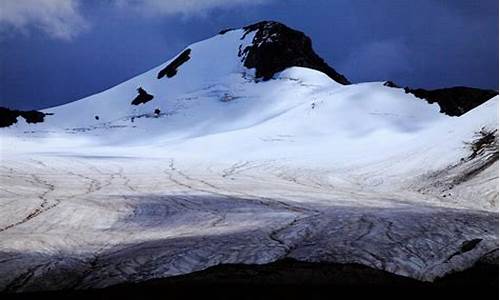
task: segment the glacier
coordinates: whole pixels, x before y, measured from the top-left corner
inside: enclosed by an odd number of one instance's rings
[[[256,33],[237,28],[188,46],[190,58],[178,66],[174,76],[159,78],[158,74],[176,58],[110,89],[75,102],[42,110],[48,114],[43,123],[28,124],[20,116],[16,124],[0,130],[1,169],[0,212],[0,290],[17,292],[42,290],[99,288],[125,282],[135,282],[189,273],[226,263],[266,264],[286,257],[311,262],[357,263],[424,281],[432,281],[447,274],[469,268],[479,261],[498,257],[498,144],[471,158],[471,145],[481,130],[491,131],[498,143],[498,96],[456,118],[440,113],[439,104],[429,104],[402,89],[384,86],[384,81],[342,85],[318,70],[295,66],[276,73],[270,81],[255,78],[255,69],[244,68],[240,51],[251,44]],[[155,98],[143,104],[130,105],[140,87]],[[465,243],[477,241],[472,249],[463,250]]]

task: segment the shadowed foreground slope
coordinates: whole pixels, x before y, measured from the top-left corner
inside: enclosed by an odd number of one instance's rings
[[[356,264],[310,263],[297,261],[292,259],[286,259],[262,265],[246,265],[242,264],[220,265],[190,274],[132,284],[121,284],[107,288],[78,291],[64,291],[16,294],[3,294],[4,297],[15,299],[39,298],[62,299],[70,298],[105,299],[143,299],[147,297],[154,297],[170,299],[197,299],[209,297],[220,299],[331,299],[348,296],[381,296],[385,298],[413,296],[440,297],[452,297],[456,299],[464,299],[472,297],[479,291],[483,294],[498,298],[498,264],[480,263],[465,271],[451,274],[437,280],[433,283],[423,282]]]

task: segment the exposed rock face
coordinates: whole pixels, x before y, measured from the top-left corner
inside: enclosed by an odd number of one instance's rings
[[[165,76],[169,78],[175,76],[177,72],[177,68],[190,59],[191,48],[190,50],[189,48],[184,51],[177,57],[166,67],[159,72],[157,76],[158,80]]]
[[[0,127],[7,127],[17,122],[17,117],[20,115],[18,111],[12,110],[2,107],[0,107]]]
[[[320,57],[313,51],[311,39],[301,32],[292,29],[278,22],[265,21],[244,27],[245,33],[242,39],[251,32],[256,31],[252,45],[240,50],[239,56],[241,56],[246,68],[256,68],[256,77],[265,80],[271,79],[275,73],[283,71],[287,68],[295,66],[311,68],[320,71],[324,73],[334,80],[342,84],[346,85],[351,83],[345,77],[337,72],[332,68]]]
[[[397,85],[397,84],[392,81],[387,81],[384,83],[384,87],[385,86],[393,88],[401,88],[401,87]]]
[[[47,113],[43,113],[35,110],[28,111],[12,110],[4,107],[0,107],[0,127],[8,127],[16,123],[19,116],[23,117],[27,123],[39,123],[44,121],[44,117],[51,114]]]
[[[137,90],[137,92],[140,94],[134,98],[134,100],[130,103],[133,105],[137,105],[146,103],[150,101],[154,98],[154,96],[149,94],[141,87],[140,86]]]
[[[459,116],[469,111],[482,104],[488,100],[498,95],[498,91],[481,89],[466,87],[457,87],[437,89],[433,90],[417,89],[413,89],[406,87],[404,92],[410,93],[419,98],[424,99],[429,103],[438,103],[442,112],[450,116]]]
[[[458,87],[444,88],[432,90],[428,90],[420,88],[414,89],[406,86],[404,89],[406,93],[412,93],[415,97],[426,100],[429,104],[436,103],[440,106],[440,112],[452,116],[459,116],[469,111],[498,95],[498,91],[466,87]],[[392,81],[386,81],[383,86],[394,88],[402,88]]]

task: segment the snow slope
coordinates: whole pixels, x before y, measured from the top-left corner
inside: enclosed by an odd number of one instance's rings
[[[498,249],[498,192],[495,153],[487,152],[469,160],[471,149],[466,143],[474,140],[481,129],[498,130],[498,96],[460,117],[452,117],[439,113],[439,108],[399,89],[386,87],[380,82],[341,85],[319,71],[300,67],[287,68],[268,81],[255,80],[254,71],[244,68],[238,50],[252,43],[254,32],[244,36],[244,30],[237,29],[191,45],[190,59],[179,67],[174,77],[157,79],[157,74],[174,59],[101,93],[64,105],[43,110],[52,114],[41,124],[27,124],[20,118],[17,124],[1,130],[2,184],[0,192],[0,289],[13,290],[103,286],[129,280],[133,281],[192,272],[219,263],[265,263],[287,256],[313,261],[356,262],[414,278],[429,280],[469,266]],[[155,97],[152,101],[137,106],[131,105],[139,86]],[[474,239],[482,240],[473,250],[455,255],[463,243]],[[471,166],[480,170],[462,181]]]

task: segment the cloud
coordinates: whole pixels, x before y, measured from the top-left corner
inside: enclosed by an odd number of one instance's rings
[[[38,29],[54,38],[65,40],[70,40],[81,32],[89,28],[89,24],[80,14],[78,0],[1,0],[0,5],[0,29],[3,31],[15,30],[26,33],[33,29]]]
[[[197,15],[202,15],[214,9],[221,8],[228,8],[246,5],[258,5],[271,1],[269,0],[115,0],[116,6],[123,8],[130,8],[147,14],[151,14],[174,15],[179,14],[184,16]]]
[[[80,9],[83,0],[0,0],[0,33],[20,32],[26,34],[30,33],[34,29],[43,32],[53,38],[65,40],[70,40],[82,32],[90,28],[90,24],[82,15]],[[213,9],[230,8],[246,5],[257,5],[272,1],[273,0],[110,0],[106,2],[94,2],[90,4],[115,9],[124,9],[130,12],[146,15],[180,15],[184,17],[195,16],[204,16]]]

